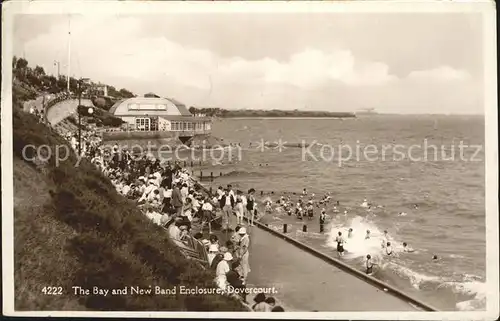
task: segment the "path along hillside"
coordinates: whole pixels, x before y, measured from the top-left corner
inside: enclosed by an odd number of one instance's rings
[[[45,161],[34,153],[33,149],[27,149],[23,159],[23,147],[30,144],[35,146],[48,145],[55,151],[55,146],[66,146],[71,150],[66,141],[34,116],[22,111],[22,99],[15,98],[18,105],[13,107],[14,198],[14,233],[15,309],[20,310],[119,310],[142,311],[245,311],[244,307],[237,300],[217,295],[191,296],[149,296],[77,296],[72,293],[72,286],[78,285],[84,288],[100,287],[108,289],[135,286],[146,288],[157,285],[168,289],[180,284],[189,287],[213,287],[211,272],[203,270],[195,263],[186,259],[171,242],[164,230],[147,220],[131,202],[118,195],[109,180],[84,159],[76,168],[77,159],[73,152],[66,161],[57,164],[53,153]],[[45,295],[42,291],[44,286],[62,286],[63,295]]]

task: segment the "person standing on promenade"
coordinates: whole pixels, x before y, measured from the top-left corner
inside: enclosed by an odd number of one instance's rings
[[[209,198],[206,198],[203,203],[202,208],[202,221],[201,230],[203,230],[205,224],[208,223],[209,230],[209,234],[211,234],[211,227],[212,215],[213,207],[211,203],[210,202]]]
[[[239,259],[240,253],[239,247],[240,243],[241,236],[239,233],[240,228],[241,230],[241,226],[239,225],[237,225],[234,230],[234,231],[231,236],[229,241],[231,244],[232,249],[231,251],[233,255],[236,259]]]
[[[253,226],[254,224],[255,210],[255,196],[254,198],[255,189],[251,188],[248,192],[247,203],[247,211],[249,215],[248,219],[249,217],[250,226]]]
[[[272,311],[272,310],[276,305],[276,300],[272,297],[267,297],[265,301],[268,305],[270,310]]]
[[[236,225],[242,225],[243,223],[244,208],[243,205],[241,198],[237,198],[236,203],[235,209],[237,221]]]
[[[233,196],[229,194],[229,190],[227,189],[226,188],[225,193],[221,198],[220,201],[220,207],[223,211],[223,223],[224,227],[223,230],[227,230],[232,228],[231,223],[233,212],[233,208],[235,204],[235,201]]]
[[[212,265],[212,263],[214,259],[217,255],[219,252],[218,244],[216,243],[211,243],[208,248],[208,252],[207,256],[209,265]]]
[[[217,194],[217,199],[220,200],[220,199],[224,194],[224,190],[222,186],[219,186],[216,192]]]
[[[189,193],[189,189],[187,184],[185,183],[183,183],[181,188],[180,189],[182,199],[183,203],[184,203]]]
[[[270,306],[265,302],[266,298],[265,294],[263,293],[259,293],[254,297],[254,302],[256,303],[252,306],[252,310],[255,312],[270,312],[271,310]]]
[[[233,185],[229,184],[227,186],[228,191],[229,189],[229,194],[235,198],[236,196],[232,188],[232,186]]]
[[[174,188],[172,192],[172,198],[171,203],[174,208],[175,208],[176,216],[179,217],[182,215],[182,211],[183,205],[182,196],[180,191],[181,183],[177,183]]]
[[[245,227],[241,227],[238,232],[240,236],[239,245],[239,255],[242,272],[242,277],[245,282],[249,272],[251,271],[249,264],[249,250],[250,240],[249,236],[246,232],[246,228]]]
[[[241,298],[242,300],[246,302],[246,297],[247,295],[245,291],[242,291],[246,288],[243,282],[241,276],[238,271],[240,266],[240,265],[239,261],[233,261],[231,265],[231,271],[229,271],[226,275],[228,284],[234,288],[236,289],[243,290],[238,294]]]
[[[225,254],[224,252],[223,260],[219,262],[216,268],[216,282],[219,288],[223,290],[227,288],[228,283],[226,274],[231,271],[230,267],[230,263],[233,259],[231,253],[227,252]]]
[[[243,207],[243,213],[242,211],[243,217],[247,217],[247,198],[241,190],[238,190],[237,193],[237,200],[240,199]],[[243,223],[243,219],[242,222],[240,223]]]

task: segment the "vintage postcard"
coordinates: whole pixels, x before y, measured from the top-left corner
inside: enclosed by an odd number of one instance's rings
[[[3,311],[8,316],[90,316],[208,318],[474,320],[495,320],[499,314],[497,82],[495,4],[491,1],[408,1],[281,2],[277,1],[226,2],[154,1],[40,1],[9,1],[2,5],[2,171]]]

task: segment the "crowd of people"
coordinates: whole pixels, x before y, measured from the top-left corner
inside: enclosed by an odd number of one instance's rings
[[[224,189],[221,185],[213,194],[199,185],[191,176],[187,168],[182,168],[179,162],[163,162],[151,155],[135,155],[125,148],[121,149],[116,145],[109,149],[103,145],[102,136],[83,119],[80,139],[77,131],[72,132],[59,128],[55,130],[69,142],[75,153],[81,152],[81,156],[86,158],[109,178],[119,194],[136,202],[142,213],[155,224],[166,227],[171,238],[189,245],[189,240],[196,240],[205,247],[208,259],[208,268],[214,272],[214,281],[217,286],[229,295],[234,295],[246,302],[249,291],[245,291],[247,284],[247,278],[250,271],[249,259],[250,237],[247,228],[254,226],[254,220],[258,219],[257,203],[254,189],[249,189],[246,194],[239,190],[234,190],[230,184]],[[253,311],[284,311],[282,307],[276,305],[275,299],[261,293],[254,298]],[[45,122],[44,107],[51,106],[50,102],[67,99],[70,94],[60,93],[55,95],[45,96],[43,108],[30,107],[29,112],[37,116],[40,122]],[[208,237],[203,235],[208,228]],[[80,150],[80,140],[82,145]]]
[[[29,109],[29,113],[35,116],[40,123],[43,123],[45,120],[44,112],[38,109],[33,106],[32,105]]]
[[[246,302],[247,293],[246,288],[248,275],[250,271],[249,258],[250,236],[246,228],[253,226],[258,215],[254,189],[250,189],[246,194],[239,190],[234,191],[230,184],[224,189],[221,185],[212,196],[195,181],[187,168],[182,168],[179,162],[163,162],[151,155],[133,155],[127,148],[121,149],[116,145],[109,149],[103,147],[101,137],[95,130],[82,130],[82,156],[87,158],[110,179],[117,192],[127,198],[136,201],[143,214],[155,224],[166,227],[171,238],[187,245],[192,244],[192,240],[198,241],[205,247],[208,259],[208,266],[214,273],[214,282],[224,293],[237,296]],[[77,133],[65,133],[64,137],[68,140],[72,148],[77,152],[79,142]],[[273,307],[265,308],[260,304],[257,309],[261,312],[264,308],[271,311]],[[269,298],[270,303],[275,298]],[[226,242],[222,241],[226,235]],[[243,218],[247,218],[248,224]]]

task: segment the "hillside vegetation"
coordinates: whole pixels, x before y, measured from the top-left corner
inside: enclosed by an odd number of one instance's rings
[[[213,272],[203,270],[195,263],[186,259],[170,241],[165,230],[153,224],[129,201],[117,194],[110,181],[84,159],[76,168],[77,159],[74,153],[65,161],[57,164],[54,155],[47,155],[47,161],[37,156],[32,149],[27,149],[23,160],[23,147],[29,144],[51,146],[53,152],[58,144],[69,146],[65,140],[43,124],[38,123],[36,118],[18,108],[13,109],[14,198],[14,228],[15,306],[17,310],[70,310],[185,311],[244,311],[241,303],[230,298],[217,295],[179,295],[141,295],[78,296],[73,294],[72,285],[90,289],[96,286],[107,289],[121,289],[131,286],[145,288],[159,286],[166,289],[181,285],[191,288],[198,287],[212,287]],[[41,292],[47,286],[62,287],[62,295],[47,295]],[[15,97],[16,104],[22,103],[22,99]]]
[[[357,116],[354,113],[346,112],[311,111],[299,110],[280,110],[276,109],[270,110],[263,110],[241,109],[230,110],[219,108],[202,108],[190,107],[189,110],[192,114],[203,114],[207,116],[212,116],[224,118],[233,118],[240,117],[244,118],[265,117],[277,117],[275,118],[284,117],[314,117],[323,118],[327,117],[344,118],[352,118]]]
[[[32,91],[45,91],[51,93],[58,93],[66,90],[67,86],[67,79],[65,75],[60,75],[56,76],[47,74],[43,67],[37,65],[34,68],[29,66],[29,62],[23,58],[14,56],[12,60],[12,69],[15,84],[20,85]],[[101,87],[105,86],[107,87],[108,95],[117,99],[130,98],[135,96],[132,92],[124,88],[118,90],[113,86],[100,83],[94,83],[90,80],[90,86],[86,90],[86,94],[90,96],[99,97],[103,95],[104,93]],[[70,76],[69,83],[69,87],[70,91],[75,93],[78,92],[79,83],[79,79]]]

